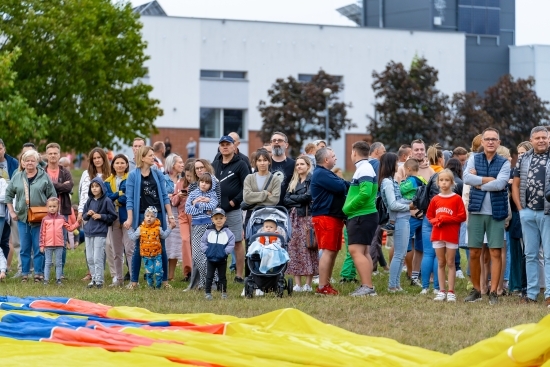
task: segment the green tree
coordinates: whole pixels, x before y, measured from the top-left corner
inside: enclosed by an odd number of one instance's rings
[[[14,81],[16,77],[16,73],[11,69],[14,62],[21,52],[17,49],[10,53],[4,52],[0,52],[0,138],[3,139],[7,152],[12,154],[16,154],[20,151],[22,143],[26,141],[32,136],[36,139],[41,139],[42,128],[46,121],[45,117],[38,117],[33,109],[21,95],[14,89]]]
[[[448,96],[440,92],[435,86],[438,79],[438,71],[434,68],[429,66],[426,59],[415,57],[408,72],[402,63],[391,62],[387,64],[385,70],[379,73],[374,70],[373,75],[374,81],[372,85],[377,101],[375,105],[376,116],[369,116],[368,130],[377,141],[382,141],[388,149],[396,150],[400,145],[405,143],[409,144],[413,139],[422,139],[427,142],[444,142],[446,138],[443,128],[449,114],[448,103]]]
[[[349,129],[356,126],[347,116],[347,109],[352,106],[338,101],[338,93],[343,90],[344,86],[340,79],[321,70],[314,76],[310,82],[301,82],[290,76],[286,79],[278,78],[268,91],[270,105],[261,99],[258,108],[262,116],[263,124],[259,136],[265,142],[269,141],[273,132],[280,131],[288,136],[292,156],[297,156],[306,139],[325,139],[325,115],[326,99],[322,92],[327,87],[333,92],[329,98],[329,138],[334,139],[340,138],[342,129]]]
[[[56,140],[63,148],[85,151],[94,146],[115,147],[114,139],[118,138],[129,143],[135,135],[149,135],[154,129],[154,119],[163,113],[158,107],[159,101],[148,97],[153,87],[140,82],[147,72],[143,65],[147,58],[144,53],[145,44],[140,35],[141,25],[137,14],[133,13],[129,2],[114,3],[110,0],[2,0],[0,4],[0,30],[3,38],[0,44],[0,50],[11,52],[17,47],[21,49],[21,56],[13,63],[13,69],[17,74],[14,86],[38,114],[47,116],[48,122],[40,127],[43,139],[38,140],[34,134],[22,139],[42,143]]]
[[[540,99],[533,88],[535,81],[532,77],[525,79],[520,78],[516,80],[510,75],[505,75],[493,86],[489,87],[485,92],[485,96],[483,100],[483,106],[486,112],[491,116],[494,121],[494,126],[500,131],[501,144],[507,147],[514,147],[521,142],[528,139],[532,128],[539,125],[548,125],[550,117],[549,111],[545,106],[549,103]]]

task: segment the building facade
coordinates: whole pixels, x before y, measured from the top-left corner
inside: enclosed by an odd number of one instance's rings
[[[550,45],[529,45],[527,46],[516,46],[510,47],[510,74],[515,78],[519,78],[526,79],[532,76],[535,80],[535,84],[534,88],[538,96],[544,101],[550,101]]]
[[[305,81],[321,69],[330,74],[341,76],[345,87],[339,99],[352,105],[348,115],[357,126],[352,130],[343,132],[343,138],[331,143],[338,157],[337,166],[353,171],[353,164],[349,160],[350,147],[353,142],[366,136],[367,115],[374,115],[374,94],[372,88],[372,71],[382,71],[389,61],[401,62],[408,67],[415,55],[424,56],[439,72],[438,88],[448,95],[465,89],[465,49],[464,34],[456,32],[433,32],[261,22],[152,16],[143,16],[143,36],[147,44],[147,53],[151,58],[147,62],[148,74],[145,80],[154,87],[152,97],[160,99],[164,115],[155,121],[159,133],[151,138],[152,142],[170,137],[173,152],[179,152],[186,159],[185,146],[191,136],[199,142],[198,157],[214,159],[220,136],[236,130],[241,136],[241,150],[245,155],[263,145],[257,135],[263,125],[258,108],[260,100],[268,101],[267,91],[277,79],[291,76]]]

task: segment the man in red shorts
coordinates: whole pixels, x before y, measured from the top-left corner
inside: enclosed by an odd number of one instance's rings
[[[342,234],[345,216],[342,210],[345,201],[345,197],[349,187],[349,183],[336,175],[330,170],[336,165],[336,158],[332,149],[328,148],[322,148],[315,153],[316,164],[317,164],[312,176],[310,188],[313,202],[311,207],[312,219],[319,249],[323,250],[319,263],[319,285],[316,291],[317,294],[326,295],[337,295],[338,291],[333,288],[330,284],[330,280],[336,258],[342,244]]]

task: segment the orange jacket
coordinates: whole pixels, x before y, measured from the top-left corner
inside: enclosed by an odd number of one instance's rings
[[[71,232],[79,227],[79,223],[77,222],[70,224],[66,221],[63,215],[57,214],[53,215],[49,214],[45,217],[44,217],[41,224],[39,242],[40,248],[49,247],[65,247],[65,242],[63,232],[63,228],[64,228]]]
[[[162,253],[161,240],[161,235],[160,231],[161,227],[160,220],[156,219],[152,225],[149,225],[143,222],[140,227],[140,256],[147,257],[153,257],[158,255]]]

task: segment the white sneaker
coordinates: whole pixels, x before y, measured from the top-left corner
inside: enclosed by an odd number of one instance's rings
[[[245,288],[243,288],[241,295],[241,297],[244,297],[245,295]]]
[[[302,292],[312,292],[313,290],[311,286],[306,284],[302,287]]]
[[[448,292],[447,295],[447,299],[446,297],[447,302],[456,302],[456,295],[453,293]]]
[[[425,295],[428,294],[428,290],[429,289],[425,288],[420,292],[421,295]]]
[[[444,301],[446,298],[446,293],[441,291],[438,291],[437,295],[434,299],[434,301]]]
[[[302,292],[303,290],[303,288],[302,287],[298,285],[294,285],[293,290],[295,292]]]
[[[439,295],[439,290],[438,289],[434,289],[433,292],[433,294],[437,295],[438,293]]]
[[[407,272],[407,270],[408,270],[406,265],[405,264],[402,268],[402,272]]]
[[[314,276],[312,279],[312,283],[315,284],[319,284],[319,276]]]
[[[264,292],[262,290],[258,289],[255,290],[255,295],[258,296],[264,296]]]
[[[465,278],[463,273],[462,270],[457,270],[456,273],[456,278],[460,279],[464,279]]]

